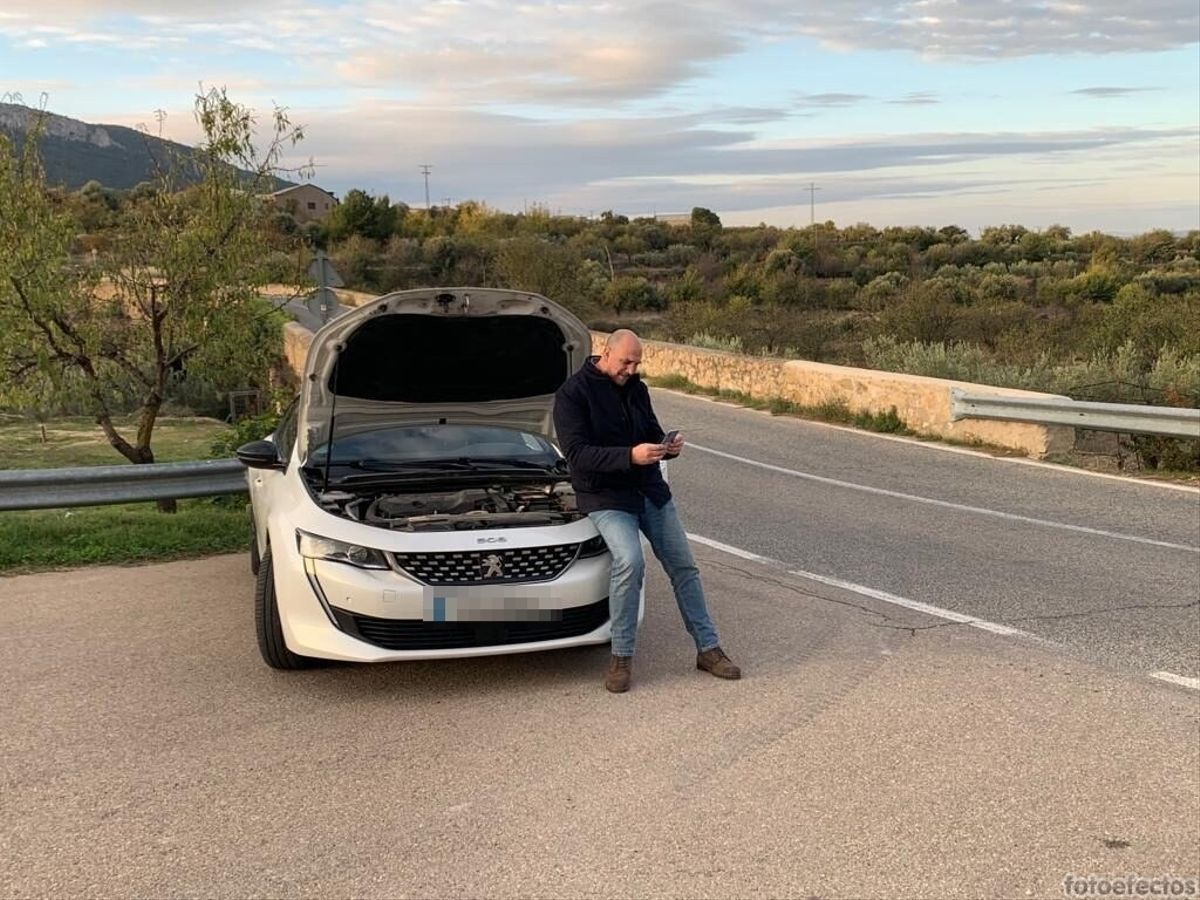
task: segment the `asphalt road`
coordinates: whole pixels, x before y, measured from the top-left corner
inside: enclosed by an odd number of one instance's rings
[[[693,445],[669,470],[690,532],[779,561],[784,568],[832,578],[1013,627],[1037,635],[1091,660],[1135,672],[1165,671],[1193,678],[1200,676],[1200,492],[960,452],[906,440],[895,440],[756,412],[671,392],[655,391],[655,406],[664,428],[680,428]]]
[[[284,295],[266,295],[281,309],[295,321],[314,333],[321,328],[326,321],[308,298],[289,299]],[[338,303],[337,311],[334,315],[340,315],[355,308]]]
[[[734,549],[695,544],[723,641],[747,674],[732,684],[700,674],[661,573],[652,567],[631,693],[609,696],[600,685],[608,648],[472,660],[275,672],[261,664],[253,638],[252,581],[244,554],[139,567],[108,567],[0,578],[0,897],[946,897],[1063,898],[1066,877],[1200,877],[1200,691],[1146,677],[1157,666],[1186,675],[1195,610],[1165,608],[1197,585],[1192,551],[1127,540],[1129,536],[1195,547],[1195,495],[957,455],[658,393],[663,425],[685,429],[697,445],[839,482],[815,481],[691,448],[670,472],[691,532]],[[952,604],[992,623],[1017,621],[1023,634],[1000,634],[944,618]],[[1120,538],[959,510],[981,508],[1124,535]],[[918,599],[941,609],[922,612],[896,602]],[[959,504],[940,507],[895,493]]]
[[[110,567],[5,579],[0,585],[0,759],[0,897],[65,897],[1061,897],[1067,875],[1196,877],[1200,827],[1200,694],[1070,658],[1050,648],[969,628],[926,628],[928,617],[776,573],[703,546],[697,551],[718,621],[746,676],[726,683],[699,672],[660,572],[652,573],[632,691],[610,696],[600,685],[608,648],[487,659],[274,672],[259,662],[253,636],[250,577],[244,555],[132,568]]]

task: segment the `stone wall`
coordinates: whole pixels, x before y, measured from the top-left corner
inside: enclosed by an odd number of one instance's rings
[[[976,440],[1020,451],[1035,458],[1072,449],[1075,429],[1069,427],[970,419],[951,422],[951,388],[957,387],[971,392],[1004,395],[1049,396],[1042,394],[919,376],[793,360],[756,357],[654,341],[643,341],[643,372],[649,376],[679,375],[702,387],[736,391],[764,399],[778,397],[808,407],[841,400],[852,412],[885,413],[893,407],[908,427],[916,432],[964,441]],[[593,352],[599,353],[607,342],[608,334],[592,331]]]
[[[297,389],[302,379],[307,356],[313,337],[313,332],[296,322],[287,322],[284,327],[284,339],[285,379],[292,387]]]

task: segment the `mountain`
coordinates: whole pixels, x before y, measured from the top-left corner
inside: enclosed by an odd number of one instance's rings
[[[77,189],[92,179],[113,189],[128,189],[152,177],[155,160],[164,161],[174,154],[190,154],[193,148],[119,125],[96,125],[50,113],[43,113],[23,105],[0,102],[0,131],[12,138],[18,149],[39,116],[43,118],[43,129],[39,145],[48,183]],[[277,179],[276,187],[284,187],[292,183]]]

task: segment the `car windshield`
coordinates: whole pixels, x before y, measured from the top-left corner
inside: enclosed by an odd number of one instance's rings
[[[562,458],[546,438],[532,433],[503,427],[471,425],[423,425],[386,427],[335,437],[331,465],[373,468],[404,467],[426,464],[432,467],[448,463],[508,463],[520,466],[554,467]],[[322,466],[326,463],[327,445],[320,445],[310,455],[309,465]]]

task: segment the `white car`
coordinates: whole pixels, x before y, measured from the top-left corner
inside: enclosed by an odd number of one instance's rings
[[[246,465],[253,516],[252,566],[257,574],[255,598],[257,635],[262,658],[272,667],[293,670],[323,659],[370,662],[487,655],[607,643],[610,639],[608,596],[611,556],[594,526],[576,507],[563,456],[553,440],[553,392],[590,354],[590,332],[573,314],[537,294],[485,288],[440,288],[395,292],[330,321],[313,336],[299,395],[268,439],[239,447],[237,457]]]

